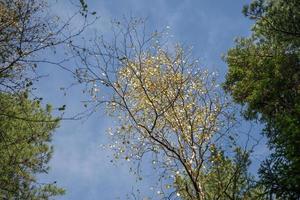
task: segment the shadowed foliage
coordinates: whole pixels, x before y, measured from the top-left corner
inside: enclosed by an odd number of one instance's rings
[[[277,198],[290,199],[298,199],[300,195],[300,120],[300,54],[299,50],[300,46],[300,2],[296,0],[285,1],[283,0],[256,0],[244,8],[244,14],[255,21],[251,36],[247,38],[241,38],[237,40],[235,47],[229,50],[225,59],[228,64],[229,69],[224,86],[226,90],[231,94],[235,101],[245,106],[245,117],[248,119],[258,119],[265,123],[264,134],[269,138],[269,145],[273,151],[270,157],[262,163],[260,170],[261,182],[266,188],[271,196],[275,194]]]

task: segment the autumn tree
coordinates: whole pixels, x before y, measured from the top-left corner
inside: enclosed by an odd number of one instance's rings
[[[234,110],[228,98],[218,86],[216,78],[214,74],[200,68],[197,60],[192,58],[191,52],[178,45],[169,49],[164,45],[165,41],[163,36],[165,32],[155,32],[149,35],[146,34],[144,21],[140,19],[130,19],[125,25],[120,22],[115,22],[113,28],[113,42],[108,42],[101,37],[94,40],[94,46],[88,46],[75,52],[81,57],[81,62],[76,71],[78,82],[87,84],[87,89],[92,96],[90,103],[95,106],[105,103],[109,114],[116,117],[118,121],[117,126],[109,130],[113,143],[109,146],[115,153],[115,158],[139,163],[146,155],[151,156],[151,162],[158,173],[159,177],[164,186],[157,194],[163,199],[218,199],[223,198],[240,199],[249,195],[251,178],[247,172],[249,161],[247,149],[239,148],[235,143],[235,137],[231,131],[235,123]],[[225,179],[224,171],[229,172]],[[240,158],[235,160],[233,155]]]
[[[50,14],[49,6],[46,1],[28,0],[0,0],[0,76],[1,92],[18,92],[21,90],[32,85],[35,80],[39,79],[39,75],[36,73],[36,69],[39,65],[52,64],[67,70],[67,66],[62,65],[71,58],[67,54],[63,60],[53,60],[46,56],[42,56],[42,52],[55,53],[57,47],[62,47],[59,49],[62,49],[70,43],[72,43],[75,38],[82,33],[89,24],[85,16],[83,23],[75,30],[71,30],[70,23],[82,14],[81,8],[80,6],[79,11],[74,13],[74,15],[66,19],[62,20],[57,16]]]
[[[261,182],[266,188],[270,195],[277,198],[288,199],[299,199],[300,195],[300,126],[299,122],[300,116],[300,107],[299,83],[300,67],[299,63],[300,56],[299,52],[300,38],[300,2],[296,0],[285,1],[281,0],[255,0],[250,5],[245,6],[244,13],[246,16],[255,21],[250,37],[238,39],[234,48],[229,50],[225,59],[229,67],[226,79],[225,86],[226,91],[231,94],[234,100],[245,107],[244,114],[247,119],[258,119],[266,125],[263,132],[269,140],[269,145],[273,152],[270,157],[263,162],[260,169]]]

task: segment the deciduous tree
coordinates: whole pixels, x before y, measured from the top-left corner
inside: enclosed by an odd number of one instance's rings
[[[226,198],[227,194],[234,199],[245,197],[248,193],[250,178],[247,174],[248,159],[246,149],[240,152],[243,158],[237,162],[233,161],[234,152],[237,148],[231,129],[235,123],[234,113],[230,101],[218,86],[215,75],[199,68],[198,60],[192,59],[190,50],[185,50],[179,45],[169,49],[163,45],[163,33],[155,32],[147,36],[143,20],[137,19],[132,19],[125,25],[120,22],[115,22],[113,42],[109,43],[102,38],[95,39],[95,45],[76,51],[81,59],[81,63],[76,72],[79,82],[87,84],[87,89],[92,95],[92,101],[97,105],[107,103],[107,111],[119,120],[116,127],[109,131],[113,142],[110,146],[115,153],[115,158],[139,163],[144,156],[148,154],[155,169],[160,174],[159,179],[164,187],[158,191],[158,195],[167,199],[177,198],[202,200]],[[225,174],[215,174],[219,171],[232,171],[224,178]]]
[[[35,80],[40,78],[36,71],[38,65],[52,64],[62,68],[67,69],[63,64],[71,58],[65,54],[65,58],[61,60],[53,59],[49,58],[49,52],[55,53],[58,46],[61,49],[73,42],[76,37],[83,32],[88,24],[85,17],[82,24],[78,29],[72,31],[70,23],[72,23],[74,19],[80,15],[80,11],[73,13],[75,14],[67,19],[61,20],[59,16],[51,15],[50,12],[49,7],[46,1],[30,0],[1,0],[0,3],[0,92],[18,92],[31,86]],[[41,54],[47,52],[47,57]]]

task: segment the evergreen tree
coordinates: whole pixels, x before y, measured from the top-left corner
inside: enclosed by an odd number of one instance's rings
[[[226,58],[229,68],[224,87],[233,97],[236,102],[245,105],[245,117],[248,119],[258,119],[267,125],[263,131],[269,140],[269,145],[273,150],[271,155],[268,159],[264,161],[260,169],[261,182],[268,190],[271,196],[275,194],[277,198],[290,199],[296,199],[300,198],[300,100],[300,18],[300,1],[296,0],[255,0],[249,6],[245,6],[244,11],[245,15],[251,19],[255,20],[251,36],[247,38],[241,38],[237,40],[235,47],[229,50]]]
[[[48,199],[53,196],[63,194],[64,190],[56,186],[55,183],[47,184],[41,184],[37,182],[36,175],[42,173],[47,173],[49,168],[46,163],[48,163],[53,151],[51,144],[50,144],[53,131],[57,128],[59,120],[52,117],[51,114],[51,107],[48,105],[45,109],[41,107],[38,101],[32,101],[26,98],[24,94],[21,98],[15,95],[10,95],[1,93],[0,96],[0,199],[31,199],[33,200]]]

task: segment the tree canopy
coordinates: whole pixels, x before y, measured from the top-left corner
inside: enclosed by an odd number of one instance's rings
[[[249,6],[245,6],[244,10],[244,14],[255,21],[251,37],[237,39],[235,47],[229,50],[225,59],[229,67],[224,87],[232,96],[235,101],[245,106],[245,110],[244,114],[247,119],[258,119],[267,125],[263,131],[269,140],[269,146],[273,149],[272,154],[262,165],[260,171],[261,179],[261,183],[264,184],[271,194],[275,194],[279,198],[299,199],[300,183],[300,112],[300,54],[299,50],[300,46],[300,2],[296,0],[285,1],[283,0],[255,0]]]
[[[76,70],[78,81],[87,85],[87,90],[91,95],[91,105],[105,104],[108,113],[118,119],[117,125],[108,131],[113,143],[108,146],[109,150],[113,151],[115,160],[123,159],[131,162],[138,167],[145,157],[150,157],[151,164],[158,174],[158,179],[162,187],[158,189],[158,198],[164,199],[196,199],[200,200],[230,198],[235,200],[258,195],[261,191],[254,189],[253,178],[248,172],[249,160],[249,149],[240,147],[236,142],[235,134],[232,130],[236,123],[235,112],[229,98],[218,85],[216,74],[202,69],[197,59],[193,59],[191,51],[177,44],[173,48],[164,46],[163,32],[155,32],[147,34],[144,30],[145,22],[138,18],[133,18],[125,22],[117,22],[113,24],[115,36],[110,42],[101,37],[94,40],[94,44],[76,52],[81,55],[80,59],[81,63]],[[142,178],[138,168],[136,174]]]
[[[107,113],[117,119],[115,126],[108,131],[113,143],[108,146],[116,160],[122,159],[132,162],[136,169],[136,174],[142,179],[139,167],[145,157],[157,172],[160,188],[157,194],[160,199],[206,200],[229,199],[233,200],[260,199],[300,199],[300,193],[300,22],[300,0],[254,0],[243,9],[244,15],[254,21],[251,36],[237,39],[234,47],[228,50],[225,60],[229,66],[224,85],[220,88],[215,74],[201,68],[198,60],[193,58],[191,51],[181,45],[171,45],[164,31],[147,32],[144,19],[132,18],[121,21],[113,21],[112,33],[107,40],[96,34],[95,38],[89,40],[83,37],[81,41],[72,41],[88,26],[87,19],[88,14],[95,15],[96,11],[91,13],[85,0],[76,0],[78,12],[64,22],[46,12],[49,4],[43,0],[0,0],[0,199],[20,199],[47,200],[63,194],[65,190],[52,183],[39,183],[37,175],[48,173],[48,164],[54,151],[51,142],[52,135],[59,124],[60,118],[53,117],[50,105],[42,106],[42,98],[35,97],[32,92],[35,80],[41,80],[35,69],[44,63],[52,64],[70,72],[79,84],[85,84],[84,92],[91,94],[90,101],[85,102],[86,111],[76,116],[88,115],[98,109],[99,105],[105,104]],[[234,129],[240,120],[232,100],[243,106],[243,116],[248,120],[258,120],[266,125],[262,133],[267,136],[271,154],[261,165],[259,172],[260,178],[257,185],[257,178],[248,171],[252,149],[248,147],[248,140],[245,147],[239,144],[238,133],[243,131]],[[41,56],[44,52],[56,54],[56,48],[60,45],[69,47],[62,60],[49,60],[48,55]],[[82,26],[74,31],[68,25],[77,15],[84,18]],[[64,64],[73,59],[72,68],[67,68]],[[65,106],[57,109],[64,110]]]
[[[47,164],[48,163],[53,151],[51,144],[50,144],[53,131],[57,128],[59,120],[52,117],[51,114],[51,107],[48,105],[46,109],[42,108],[38,102],[29,100],[24,96],[20,102],[20,97],[1,93],[0,97],[0,196],[4,199],[30,199],[34,200],[47,199],[50,197],[63,194],[64,190],[58,187],[54,183],[46,184],[37,183],[36,175],[42,173],[47,173],[49,168]]]
[[[39,183],[36,175],[48,173],[48,163],[51,157],[53,150],[51,143],[52,134],[57,127],[59,120],[51,115],[51,106],[47,105],[45,109],[40,105],[42,98],[36,97],[33,93],[33,83],[41,78],[36,70],[39,65],[47,63],[62,67],[61,62],[57,60],[49,61],[48,54],[44,56],[42,53],[49,52],[55,53],[55,48],[59,45],[65,45],[82,32],[85,26],[78,30],[72,32],[68,30],[72,17],[65,22],[60,21],[58,17],[49,14],[47,1],[40,0],[1,0],[0,3],[0,199],[19,199],[46,200],[65,193],[62,188],[57,187],[55,183]]]

